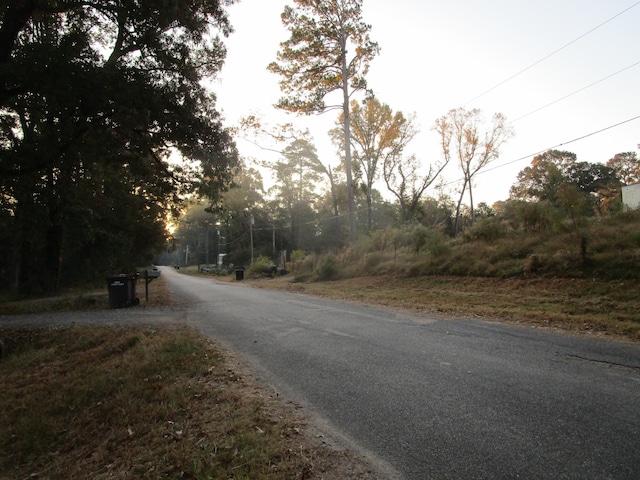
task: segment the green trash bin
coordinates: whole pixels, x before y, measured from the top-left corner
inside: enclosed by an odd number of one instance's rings
[[[109,308],[124,308],[140,304],[139,300],[136,296],[136,285],[137,275],[131,274],[122,274],[109,277],[107,279],[109,298]]]

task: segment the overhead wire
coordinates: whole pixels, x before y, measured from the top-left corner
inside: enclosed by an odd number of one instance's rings
[[[489,168],[483,169],[476,174],[479,176],[484,174],[507,166],[515,163],[535,157],[550,150],[554,150],[559,148],[584,139],[617,127],[640,119],[640,115],[638,115],[625,120],[608,126],[595,131],[555,145],[537,151]],[[442,186],[450,186],[464,181],[463,177],[446,183]]]
[[[617,18],[639,5],[640,1],[638,1],[577,37],[512,75],[468,101],[463,105],[467,105],[483,97],[530,70],[536,66],[582,39]],[[633,121],[639,119],[639,115],[576,138],[538,151],[492,167],[481,170],[478,175],[490,172],[504,167],[536,156],[549,150],[552,150],[584,139]],[[592,87],[626,71],[640,64],[640,61],[637,62],[566,95],[531,111],[509,122],[511,124],[536,113]],[[445,185],[451,185],[463,181],[463,178],[446,183]],[[345,213],[338,216],[346,215]]]
[[[640,115],[628,119],[608,126],[565,142],[560,143],[558,144],[521,157],[493,167],[485,169],[478,173],[478,175],[492,171],[514,163],[534,157],[547,151],[556,149],[587,138],[636,120],[640,119]]]
[[[601,23],[540,59],[521,70],[470,100],[463,105],[466,105],[475,101],[500,87],[529,70],[595,31],[640,4],[640,0]],[[551,150],[579,141],[636,120],[640,118],[640,116],[636,116],[620,122],[619,122],[598,130],[562,143],[538,151],[498,165],[478,171],[478,176],[530,158]],[[640,61],[637,62],[566,95],[520,116],[508,123],[511,124],[536,113],[592,87],[626,71],[640,64]],[[463,178],[446,183],[445,185],[452,185],[463,181]]]
[[[638,65],[640,65],[640,61],[626,67],[618,71],[600,79],[590,84],[553,101],[542,106],[530,112],[520,116],[513,120],[508,123],[512,124],[542,110],[547,108],[568,98],[596,85],[600,83],[624,72]]]
[[[517,77],[551,57],[595,31],[640,4],[640,0],[632,5],[605,21],[564,45],[543,57],[532,64],[521,70],[470,100],[464,103],[464,106],[475,101],[493,91]]]

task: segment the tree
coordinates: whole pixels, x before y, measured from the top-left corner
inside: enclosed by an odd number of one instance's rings
[[[330,188],[330,221],[335,225],[331,227],[334,245],[341,245],[344,237],[341,233],[340,225],[341,207],[347,205],[346,196],[343,200],[338,191],[341,183],[345,183],[329,163],[324,163],[317,157],[316,150],[308,130],[302,131],[297,129],[290,123],[280,124],[273,126],[265,123],[263,119],[255,115],[251,115],[241,120],[241,130],[254,139],[250,140],[262,149],[282,154],[285,158],[289,155],[287,149],[292,150],[292,145],[298,145],[297,149],[303,152],[309,150],[304,156],[306,158],[300,166],[303,170],[307,168],[308,172],[304,177],[304,181],[320,182],[323,175],[326,179]],[[287,175],[292,176],[285,172],[289,168],[276,162],[275,166],[267,162],[259,162],[263,167],[276,170],[276,177],[286,185],[290,180]],[[270,147],[264,142],[265,138],[276,142],[276,146]],[[282,149],[278,145],[289,141],[289,147]]]
[[[603,213],[615,209],[615,200],[618,196],[621,183],[615,168],[600,163],[578,162],[575,153],[551,150],[534,157],[530,166],[519,172],[516,183],[510,188],[510,198],[517,200],[532,201],[548,201],[554,206],[568,212],[567,205],[573,204],[575,208],[570,212],[574,219],[578,213],[585,215],[587,211]],[[577,207],[576,195],[581,195],[580,208]],[[585,209],[584,204],[591,207]]]
[[[219,222],[223,224],[222,230],[226,239],[226,261],[238,265],[249,264],[251,257],[251,238],[252,230],[261,233],[253,239],[256,245],[262,244],[266,233],[265,229],[269,224],[268,214],[264,194],[263,180],[259,170],[243,167],[236,171],[232,188],[225,192],[219,208],[212,211]]]
[[[403,223],[411,220],[417,217],[420,201],[424,193],[435,181],[446,165],[446,161],[434,165],[430,165],[427,174],[420,174],[420,163],[414,155],[407,157],[403,157],[399,155],[387,158],[383,165],[383,176],[388,189],[396,198],[400,206],[401,220]]]
[[[640,161],[637,156],[636,152],[625,152],[616,154],[612,159],[608,160],[606,165],[614,169],[619,179],[623,185],[631,185],[640,182]]]
[[[288,111],[306,114],[323,113],[332,109],[341,109],[344,115],[343,122],[345,154],[345,166],[348,188],[350,238],[353,243],[356,238],[355,203],[355,190],[352,177],[350,99],[355,92],[366,89],[366,76],[370,62],[379,53],[378,45],[369,39],[370,26],[362,22],[362,0],[294,0],[297,8],[286,6],[281,19],[291,34],[290,38],[282,43],[276,61],[267,66],[270,71],[281,76],[280,87],[285,95],[275,106]],[[326,105],[325,100],[330,93],[338,91],[342,93],[342,103],[335,105]]]
[[[313,236],[303,234],[314,221],[313,214],[315,205],[318,199],[318,193],[316,187],[322,179],[324,167],[318,159],[315,147],[308,140],[298,139],[290,143],[282,152],[283,158],[271,167],[276,173],[276,182],[270,191],[276,194],[278,209],[282,211],[287,220],[293,248],[309,248],[304,244],[303,238]]]
[[[356,179],[360,178],[364,188],[367,204],[367,230],[370,234],[373,226],[372,209],[373,185],[381,174],[385,164],[396,161],[401,155],[407,145],[415,136],[417,132],[414,126],[412,117],[407,118],[400,112],[394,113],[387,104],[383,104],[375,98],[368,98],[362,106],[356,101],[351,101],[351,119],[352,133],[351,138],[353,147],[354,167]],[[344,138],[336,128],[333,132],[333,137],[341,143]],[[339,122],[343,124],[344,114],[340,114]]]
[[[215,29],[225,35],[231,30],[220,1],[165,2],[104,0],[67,2],[9,0],[4,3],[0,36],[0,187],[3,197],[2,230],[14,232],[6,245],[13,251],[11,263],[0,265],[3,277],[22,290],[55,290],[61,282],[101,276],[116,269],[131,269],[147,259],[164,243],[166,218],[183,192],[198,188],[214,197],[225,191],[238,155],[230,135],[223,127],[212,96],[200,85],[204,77],[216,73],[226,54]],[[202,165],[200,173],[169,164],[168,155],[175,151]]]
[[[458,221],[461,203],[467,188],[469,192],[471,219],[471,223],[475,220],[473,196],[473,179],[477,173],[492,161],[498,158],[500,147],[513,136],[513,130],[506,122],[506,117],[499,113],[494,114],[489,125],[485,128],[481,110],[475,109],[468,111],[462,107],[457,109],[450,110],[446,115],[436,120],[434,128],[439,136],[444,158],[448,162],[451,157],[455,155],[463,174],[463,183],[456,210],[455,231],[458,232]]]
[[[566,182],[565,172],[567,171],[570,165],[574,165],[577,161],[576,155],[571,152],[554,150],[550,150],[534,157],[530,165],[518,173],[516,182],[510,189],[510,198],[515,200],[532,201],[543,201],[547,200],[555,205],[559,205],[558,192],[562,184]]]
[[[109,65],[135,64],[153,71],[156,81],[163,82],[171,75],[174,82],[184,78],[192,81],[205,75],[215,74],[220,68],[224,55],[224,49],[218,37],[209,37],[211,27],[218,28],[225,36],[232,31],[223,6],[230,4],[228,0],[190,1],[186,2],[171,0],[160,3],[153,0],[124,1],[104,0],[53,1],[47,0],[4,0],[3,5],[2,23],[0,28],[0,97],[2,106],[7,99],[26,91],[21,76],[11,71],[20,63],[20,55],[15,52],[23,48],[26,40],[30,44],[36,36],[42,41],[52,30],[61,31],[68,35],[67,40],[82,43],[86,42],[95,47],[94,53]],[[60,42],[56,47],[62,47],[64,42]],[[42,65],[36,65],[36,72]]]

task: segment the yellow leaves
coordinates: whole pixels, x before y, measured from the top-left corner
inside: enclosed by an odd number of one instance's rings
[[[240,126],[242,130],[253,130],[258,131],[262,129],[262,122],[260,118],[255,115],[250,115],[240,119]]]

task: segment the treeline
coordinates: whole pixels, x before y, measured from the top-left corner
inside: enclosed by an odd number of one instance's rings
[[[509,198],[493,205],[478,204],[472,216],[469,206],[458,207],[456,201],[444,194],[438,198],[420,197],[409,219],[399,202],[384,201],[379,191],[373,191],[371,206],[364,187],[357,190],[359,243],[349,244],[349,228],[346,216],[346,186],[342,183],[334,184],[331,188],[317,189],[319,178],[316,174],[309,174],[310,181],[305,181],[310,162],[286,156],[275,168],[288,172],[288,182],[277,184],[268,192],[264,191],[259,171],[245,168],[237,179],[237,187],[224,194],[220,210],[207,210],[204,205],[193,204],[179,225],[177,249],[170,261],[181,264],[217,263],[219,253],[223,253],[222,264],[247,265],[259,257],[269,258],[275,263],[282,263],[282,251],[287,251],[286,261],[291,262],[292,251],[318,255],[330,254],[336,256],[357,250],[359,244],[366,251],[403,251],[409,254],[409,263],[424,263],[421,254],[429,254],[436,263],[440,254],[461,243],[478,241],[493,242],[514,236],[522,246],[524,239],[570,235],[571,252],[581,261],[586,259],[593,246],[587,232],[594,221],[616,220],[629,225],[619,231],[634,238],[627,228],[637,229],[636,237],[640,238],[640,225],[634,216],[615,217],[624,211],[620,188],[640,181],[640,163],[635,152],[619,153],[605,163],[579,162],[574,152],[550,150],[533,158],[532,163],[521,171],[511,189]],[[429,267],[430,272],[452,273],[443,264]],[[535,249],[526,249],[515,255],[521,260],[535,253]],[[481,274],[490,274],[494,269],[484,268]],[[188,246],[191,258],[184,257]],[[528,271],[535,271],[537,267],[532,264]]]
[[[159,2],[143,0],[132,3],[106,0],[68,2],[4,1],[0,30],[0,278],[0,289],[22,294],[50,292],[80,282],[104,279],[106,275],[132,271],[165,247],[168,234],[165,227],[171,213],[180,207],[182,195],[198,193],[213,199],[227,187],[238,159],[235,146],[215,108],[214,97],[202,87],[202,80],[218,72],[226,54],[220,38],[231,30],[222,1]],[[172,152],[198,164],[198,168],[178,166],[167,161]]]

